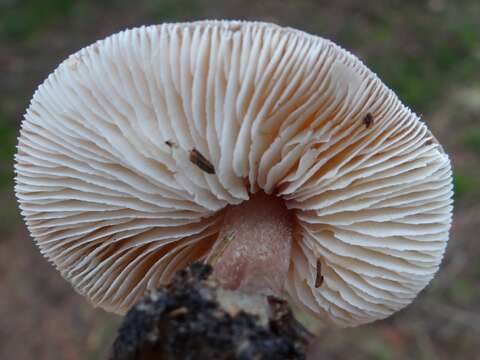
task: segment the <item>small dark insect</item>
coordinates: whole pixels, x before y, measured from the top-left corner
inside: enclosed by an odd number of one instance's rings
[[[425,143],[425,145],[432,145],[433,144],[433,140],[431,139],[427,139]]]
[[[372,125],[374,124],[374,118],[372,114],[371,113],[367,113],[363,119],[363,123],[364,123],[367,129]]]
[[[202,170],[209,174],[215,174],[215,169],[213,165],[197,150],[193,148],[190,152],[190,155],[189,160],[194,164],[200,168]]]
[[[321,262],[319,258],[317,259],[316,270],[317,272],[315,282],[315,288],[318,288],[323,284],[324,278],[321,274]]]
[[[166,143],[165,144],[171,148],[174,147],[176,147],[176,145],[173,141],[169,140],[168,140],[164,142]]]

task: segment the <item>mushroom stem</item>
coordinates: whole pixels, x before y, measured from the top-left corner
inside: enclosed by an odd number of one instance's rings
[[[247,293],[255,293],[260,292],[264,294],[281,296],[285,280],[287,276],[290,261],[293,229],[293,216],[280,198],[262,193],[253,194],[249,200],[239,205],[227,209],[221,231],[208,261],[215,259],[213,275],[223,287],[232,290],[237,290]]]

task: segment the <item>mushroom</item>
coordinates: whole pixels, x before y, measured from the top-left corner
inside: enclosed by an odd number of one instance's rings
[[[229,21],[206,21],[143,27],[120,32],[83,49],[67,58],[37,89],[23,120],[16,158],[16,194],[29,231],[43,254],[73,286],[95,305],[117,313],[124,313],[148,290],[168,281],[177,270],[194,261],[205,261],[218,248],[214,274],[226,288],[281,295],[313,319],[341,326],[354,326],[386,317],[409,304],[436,274],[447,243],[452,215],[452,179],[449,158],[422,121],[357,58],[330,41],[296,30],[265,23]]]

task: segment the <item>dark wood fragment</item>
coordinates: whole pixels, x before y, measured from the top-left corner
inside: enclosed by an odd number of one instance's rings
[[[202,170],[208,173],[209,174],[215,174],[215,169],[214,167],[209,160],[204,157],[198,150],[194,149],[193,148],[190,152],[190,161]]]
[[[250,306],[243,305],[246,294],[229,291],[230,296],[238,296],[243,299],[237,303],[238,311],[233,311],[227,307],[219,299],[227,290],[221,289],[217,283],[209,278],[212,268],[208,265],[196,263],[178,272],[171,283],[148,294],[127,313],[119,330],[109,355],[109,360],[185,360],[189,359],[204,360],[296,359],[305,359],[308,344],[311,340],[311,336],[294,318],[285,300],[268,297],[263,315],[252,313]]]

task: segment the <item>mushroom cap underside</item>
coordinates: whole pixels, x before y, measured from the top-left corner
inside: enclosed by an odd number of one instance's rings
[[[28,228],[40,250],[74,286],[94,304],[113,312],[124,313],[146,290],[168,281],[176,270],[206,256],[220,231],[225,206],[243,203],[253,193],[261,191],[281,197],[294,214],[301,236],[295,239],[285,289],[289,299],[314,318],[348,327],[384,318],[407,305],[427,285],[437,271],[447,243],[452,211],[452,185],[450,161],[425,125],[359,59],[326,39],[271,24],[230,21],[208,21],[143,27],[120,32],[83,49],[67,58],[36,91],[23,120],[16,158],[16,193]],[[318,263],[321,267],[321,286],[318,281]],[[198,153],[192,162],[192,150]]]

